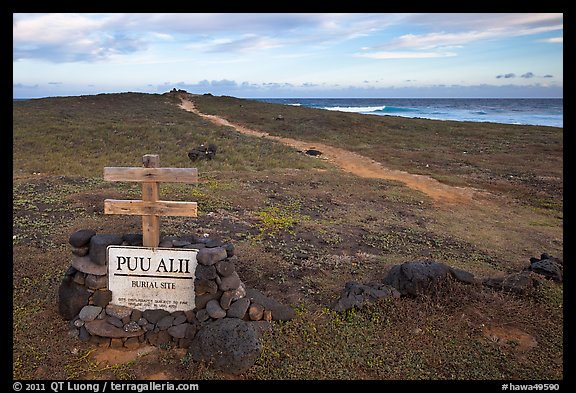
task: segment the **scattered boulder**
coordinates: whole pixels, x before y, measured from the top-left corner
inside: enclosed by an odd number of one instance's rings
[[[512,292],[519,295],[527,295],[532,293],[533,291],[539,284],[538,280],[534,277],[532,272],[526,271],[520,271],[522,272],[517,272],[501,277],[491,277],[486,279],[481,283],[485,286],[491,288],[508,292]]]
[[[206,159],[211,160],[216,156],[217,146],[213,144],[206,145],[202,144],[201,145],[189,151],[188,154],[189,159],[193,162],[200,159]]]
[[[352,282],[347,282],[340,297],[331,308],[338,312],[347,310],[355,307],[360,308],[366,304],[373,303],[379,299],[390,298],[400,298],[400,292],[395,288],[389,285],[376,283],[377,284],[363,284]]]
[[[269,323],[264,321],[256,322],[249,322],[234,318],[222,318],[212,322],[197,332],[188,349],[188,354],[191,355],[194,361],[203,361],[209,363],[217,370],[237,375],[247,371],[250,367],[254,365],[261,352],[261,329],[257,325],[260,323]]]
[[[313,148],[305,151],[305,154],[313,156],[318,156],[322,155],[322,152],[316,149],[314,149]]]
[[[450,267],[442,263],[431,260],[417,261],[407,262],[393,267],[383,281],[383,283],[394,287],[403,295],[417,296],[423,294],[429,293],[434,291],[436,286],[450,278],[467,284],[471,283],[475,283],[474,276],[470,273]]]
[[[542,253],[540,259],[534,257],[530,258],[530,266],[526,269],[543,276],[548,279],[558,282],[563,282],[563,262],[558,258],[550,256],[546,253]]]

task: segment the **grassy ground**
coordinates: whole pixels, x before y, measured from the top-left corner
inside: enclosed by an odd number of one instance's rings
[[[103,182],[102,171],[104,166],[140,166],[142,154],[160,154],[161,167],[198,167],[201,181],[198,185],[162,185],[161,194],[164,199],[199,201],[199,218],[162,218],[162,235],[206,234],[235,242],[239,260],[237,269],[244,282],[297,309],[297,319],[275,324],[272,333],[264,337],[264,351],[254,367],[237,379],[482,379],[563,379],[563,286],[543,281],[535,295],[521,296],[451,283],[438,296],[381,303],[365,309],[338,314],[329,310],[347,281],[367,282],[381,280],[393,264],[429,257],[484,277],[517,271],[527,266],[529,257],[545,252],[563,258],[562,128],[446,122],[340,113],[260,103],[227,97],[195,96],[193,101],[201,111],[274,134],[340,146],[361,153],[393,168],[430,175],[446,183],[471,186],[489,191],[491,196],[478,205],[437,207],[426,196],[395,181],[359,178],[342,172],[323,161],[268,140],[240,135],[228,127],[219,127],[177,107],[178,99],[172,95],[124,94],[55,98],[14,102],[13,111],[13,377],[17,379],[233,379],[190,360],[185,351],[165,347],[132,357],[88,344],[68,335],[68,325],[58,316],[56,296],[61,277],[72,261],[67,237],[77,229],[90,228],[100,233],[132,233],[141,230],[139,217],[102,215],[104,198],[136,198],[141,193],[137,185]],[[219,148],[215,160],[191,163],[186,152],[202,142],[215,143]],[[281,113],[285,121],[274,120]]]

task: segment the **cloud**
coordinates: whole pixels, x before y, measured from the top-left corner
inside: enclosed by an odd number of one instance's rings
[[[538,42],[552,43],[554,44],[558,43],[559,44],[563,44],[563,37],[553,37],[546,39],[538,40]]]
[[[374,45],[366,51],[368,57],[379,59],[442,57],[454,55],[454,49],[471,42],[480,40],[512,37],[562,29],[563,14],[443,14],[437,13],[421,14],[367,13],[135,13],[95,14],[56,13],[52,14],[13,14],[13,61],[31,58],[47,60],[52,62],[103,61],[115,56],[130,54],[148,49],[152,45],[164,43],[193,47],[208,52],[232,53],[267,50],[280,47],[298,47],[299,51],[307,45],[313,48],[332,46],[344,41],[372,35],[378,31],[384,31],[396,26],[414,26],[419,31],[432,31],[419,34],[406,34]],[[421,55],[410,54],[411,51],[423,51]],[[558,38],[549,41],[557,42]]]
[[[412,34],[403,35],[385,45],[392,48],[414,48],[426,50],[449,46],[449,47],[460,46],[466,43],[487,38],[491,36],[490,32],[478,31],[469,31],[465,32],[455,33],[436,32],[418,35]]]
[[[121,31],[109,31],[102,29],[110,19],[106,18],[94,19],[78,14],[43,14],[24,17],[18,13],[13,20],[13,60],[16,61],[29,58],[38,58],[55,62],[99,61],[110,57],[114,55],[131,53],[142,50],[147,46],[142,39]]]
[[[55,13],[51,14],[13,14],[13,61],[31,58],[47,60],[53,62],[97,61],[105,60],[115,55],[121,55],[146,50],[150,45],[167,42],[195,47],[208,52],[239,52],[251,50],[265,50],[286,45],[319,44],[361,36],[388,24],[387,20],[397,18],[392,14],[338,14],[304,13],[135,13],[100,14]]]
[[[381,51],[383,52],[362,53],[354,55],[357,57],[360,57],[376,59],[413,59],[447,57],[457,56],[455,52],[429,52],[407,51]]]
[[[40,86],[38,84],[32,85],[27,85],[20,83],[13,83],[13,89],[36,89]]]
[[[275,48],[282,46],[282,44],[277,40],[266,37],[264,37],[251,34],[235,40],[226,40],[218,42],[208,46],[209,52],[239,52],[255,50],[261,50]]]
[[[455,30],[460,29],[478,31],[518,30],[523,32],[534,31],[541,29],[555,29],[563,24],[563,13],[440,13],[421,13],[419,14],[410,14],[405,17],[403,23],[410,23],[426,27],[433,26],[440,30]]]
[[[431,14],[419,14],[407,16],[404,23],[416,23],[423,29],[431,29],[435,31],[418,34],[404,34],[385,42],[373,46],[370,50],[376,52],[384,48],[388,50],[405,49],[424,52],[426,57],[432,51],[451,53],[455,49],[474,42],[531,35],[563,29],[563,14],[439,14],[433,13]]]
[[[553,78],[553,75],[549,74],[544,75],[540,76],[537,75],[532,72],[527,72],[525,73],[520,75],[520,78],[528,79],[537,78]],[[505,74],[500,74],[495,77],[498,79],[502,79],[502,78],[506,79],[515,78],[517,74],[513,73],[509,73]]]
[[[134,14],[115,14],[115,18],[108,20],[107,27],[116,29],[127,28],[133,31],[153,31],[168,34],[199,35],[210,35],[217,32],[251,33],[267,31],[283,31],[297,29],[306,26],[324,24],[325,14],[285,13],[136,13]]]

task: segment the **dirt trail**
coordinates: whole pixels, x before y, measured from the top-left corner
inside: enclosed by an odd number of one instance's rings
[[[446,185],[430,177],[387,168],[380,163],[372,159],[347,150],[320,143],[312,143],[289,138],[271,135],[266,132],[250,129],[240,125],[232,123],[222,117],[201,113],[190,100],[181,98],[180,108],[196,114],[218,125],[229,126],[244,134],[271,139],[303,151],[313,148],[319,150],[327,160],[343,170],[361,177],[394,180],[404,183],[409,187],[424,193],[433,199],[436,204],[455,204],[470,203],[479,191],[471,188],[457,187]]]

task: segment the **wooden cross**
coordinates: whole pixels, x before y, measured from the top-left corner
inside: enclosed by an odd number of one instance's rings
[[[158,247],[160,237],[160,216],[176,216],[197,217],[197,202],[186,202],[164,201],[159,199],[159,182],[197,183],[198,179],[197,168],[159,168],[159,155],[148,154],[143,156],[143,167],[104,167],[104,181],[129,181],[142,183],[142,200],[119,200],[105,199],[104,204],[104,214],[113,214],[142,215],[142,223],[143,243],[144,247]]]

